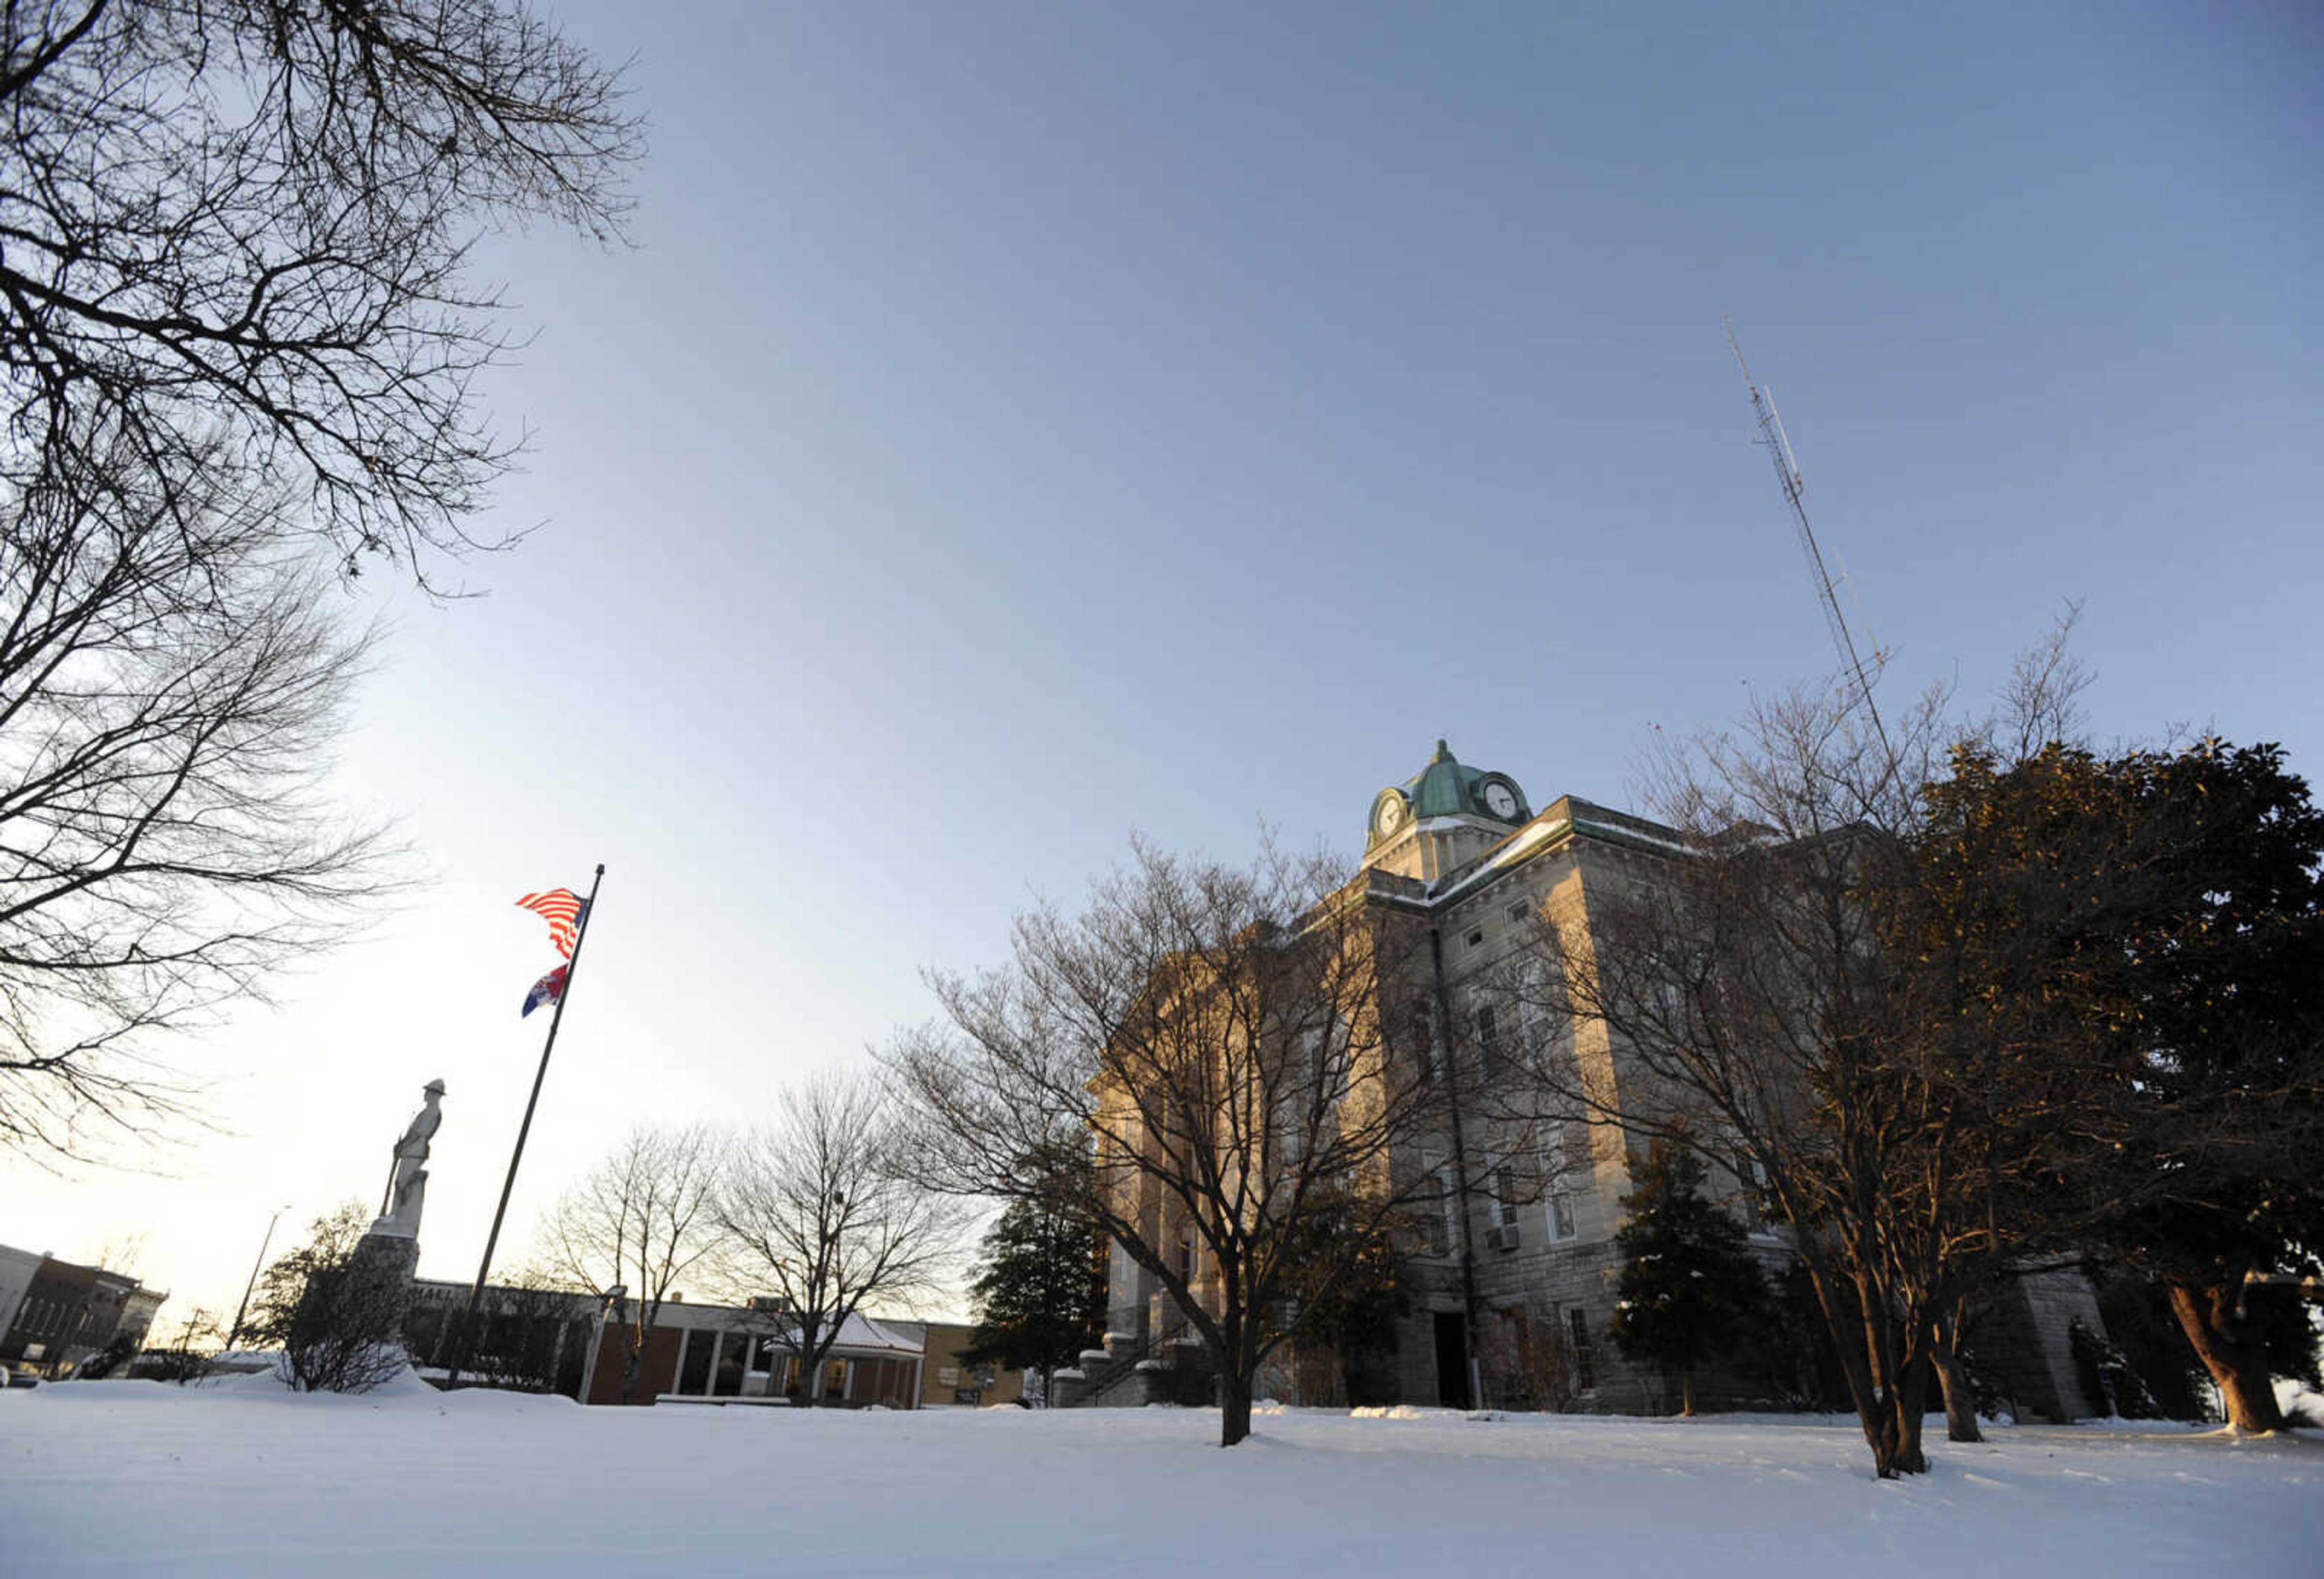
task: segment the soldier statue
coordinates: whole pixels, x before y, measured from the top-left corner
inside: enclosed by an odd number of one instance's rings
[[[429,1154],[429,1140],[441,1123],[440,1100],[447,1089],[443,1081],[436,1078],[424,1086],[424,1103],[394,1147],[392,1167],[378,1222],[372,1232],[416,1238],[428,1175],[424,1165]]]

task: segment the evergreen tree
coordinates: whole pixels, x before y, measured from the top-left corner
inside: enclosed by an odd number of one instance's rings
[[[1355,1406],[1394,1402],[1397,1391],[1393,1375],[1397,1305],[1394,1239],[1389,1230],[1366,1211],[1362,1202],[1343,1190],[1327,1188],[1307,1204],[1299,1230],[1290,1236],[1281,1284],[1286,1297],[1270,1311],[1269,1332],[1293,1338],[1303,1388],[1318,1383],[1317,1371],[1335,1371],[1338,1399]],[[1324,1382],[1319,1398],[1304,1396],[1299,1402],[1332,1401],[1332,1388]]]
[[[998,1363],[1038,1373],[1045,1401],[1054,1371],[1075,1363],[1081,1352],[1101,1343],[1105,1315],[1106,1282],[1103,1242],[1093,1215],[1080,1206],[1078,1193],[1061,1189],[1047,1196],[1020,1199],[1009,1205],[982,1241],[983,1269],[971,1287],[978,1319],[970,1346],[959,1355],[968,1364]]]
[[[360,1202],[351,1201],[312,1223],[309,1242],[283,1255],[268,1267],[260,1280],[257,1303],[244,1331],[260,1344],[281,1349],[275,1373],[295,1390],[364,1393],[392,1380],[410,1363],[401,1337],[410,1288],[406,1270],[365,1251],[365,1230],[370,1215]]]
[[[1991,1088],[2047,1132],[2037,1147],[2012,1146],[2035,1165],[1997,1200],[2019,1250],[2051,1240],[2099,1244],[2160,1286],[2236,1427],[2266,1432],[2282,1425],[2270,1375],[2307,1362],[2247,1280],[2254,1273],[2297,1279],[2324,1268],[2324,816],[2277,748],[2207,742],[2176,752],[2132,752],[2110,758],[2057,745],[2007,768],[1969,752],[1930,797],[1938,832],[1922,854],[1936,910],[1923,940],[1971,939],[1963,1003],[1999,1005],[2018,1056],[1997,1066]],[[1973,903],[1948,875],[1978,873]]]
[[[1623,1257],[1617,1309],[1609,1330],[1620,1353],[1681,1380],[1683,1414],[1692,1415],[1692,1374],[1702,1362],[1738,1344],[1757,1316],[1764,1297],[1761,1275],[1741,1223],[1700,1193],[1706,1173],[1704,1163],[1682,1145],[1658,1137],[1644,1158],[1630,1156],[1634,1189],[1621,1199],[1629,1218],[1616,1238]]]

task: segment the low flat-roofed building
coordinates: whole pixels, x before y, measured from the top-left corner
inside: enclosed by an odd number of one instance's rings
[[[633,1402],[803,1402],[796,1324],[770,1301],[735,1307],[667,1299],[647,1336]],[[540,1372],[537,1381],[591,1404],[619,1404],[622,1390],[622,1349],[611,1329],[613,1314],[595,1296],[487,1287],[484,1307],[490,1340],[497,1350],[537,1349],[529,1368]],[[850,1316],[826,1358],[819,1402],[843,1407],[918,1408],[923,1395],[924,1324],[857,1315]],[[424,1372],[446,1368],[454,1316],[467,1300],[467,1285],[425,1279],[414,1282],[414,1309],[406,1335]]]

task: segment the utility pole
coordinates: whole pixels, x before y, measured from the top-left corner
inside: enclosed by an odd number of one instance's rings
[[[271,1218],[242,1299],[226,1338],[226,1348],[229,1351],[234,1349],[241,1333],[256,1279],[263,1267],[271,1239],[281,1214],[289,1209],[289,1203],[277,1207]]]

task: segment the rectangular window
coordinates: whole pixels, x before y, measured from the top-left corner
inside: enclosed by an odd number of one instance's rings
[[[1512,924],[1523,925],[1531,919],[1533,913],[1531,901],[1520,900],[1508,905],[1505,912],[1506,919]]]
[[[1433,1158],[1424,1157],[1425,1180],[1437,1196],[1433,1208],[1424,1214],[1422,1221],[1426,1253],[1438,1257],[1449,1253],[1457,1233],[1456,1207],[1443,1165]]]
[[[1561,1127],[1553,1127],[1543,1148],[1545,1221],[1552,1243],[1569,1242],[1577,1236],[1569,1173],[1568,1154]]]
[[[1536,978],[1521,983],[1521,995],[1517,1009],[1520,1041],[1527,1055],[1539,1055],[1549,1044],[1551,1033],[1550,1013],[1545,1004],[1532,994]]]
[[[1518,1035],[1526,1056],[1543,1056],[1555,1037],[1570,1031],[1572,1011],[1562,956],[1552,947],[1542,956],[1525,959],[1516,974],[1514,987]]]
[[[715,1396],[727,1397],[738,1396],[742,1392],[746,1364],[747,1347],[751,1341],[745,1334],[720,1334],[718,1347],[714,1355],[711,1392]]]
[[[1497,1011],[1492,1005],[1482,1005],[1475,1011],[1474,1021],[1479,1047],[1488,1059],[1498,1058],[1501,1052]]]
[[[1739,1215],[1748,1228],[1758,1228],[1761,1224],[1763,1187],[1759,1171],[1754,1160],[1747,1154],[1738,1152],[1735,1159],[1734,1170],[1739,1187],[1737,1204]]]
[[[826,1360],[825,1394],[827,1399],[844,1399],[850,1362],[836,1358]]]
[[[1481,925],[1469,929],[1464,937],[1464,948],[1470,950],[1481,946],[1485,938],[1485,929]]]
[[[674,1390],[680,1394],[700,1396],[709,1393],[714,1351],[719,1335],[710,1329],[692,1329],[686,1335],[678,1380]]]
[[[1514,1227],[1517,1224],[1519,1191],[1514,1169],[1505,1166],[1496,1169],[1493,1177],[1493,1223],[1496,1228]]]
[[[1571,1336],[1572,1380],[1577,1390],[1586,1392],[1595,1390],[1594,1355],[1588,1322],[1582,1309],[1570,1307],[1567,1314]]]
[[[1178,1272],[1184,1282],[1191,1288],[1195,1277],[1196,1252],[1191,1237],[1182,1236],[1178,1246]]]

